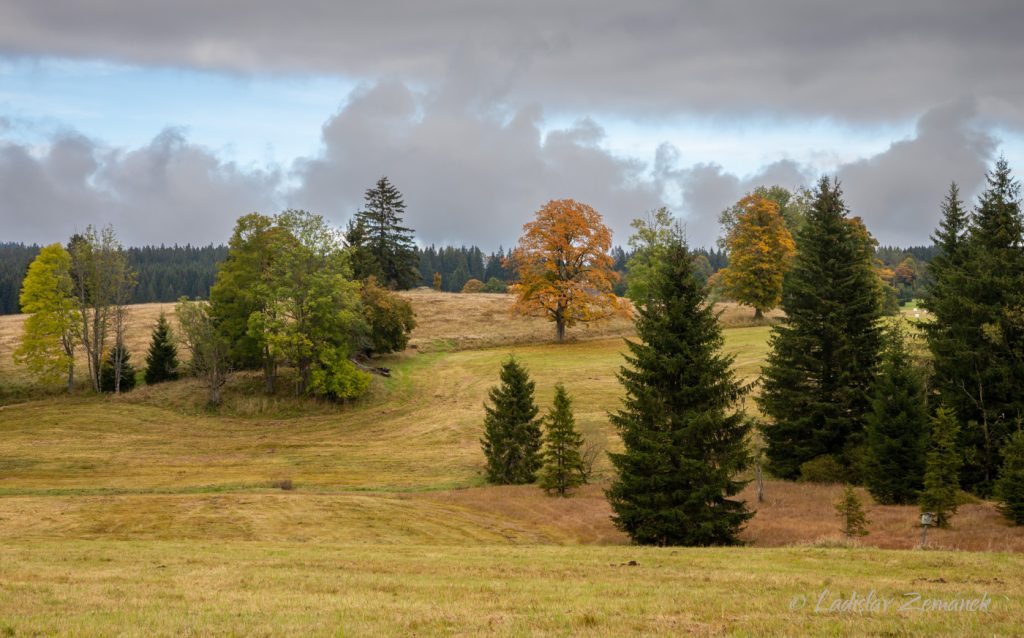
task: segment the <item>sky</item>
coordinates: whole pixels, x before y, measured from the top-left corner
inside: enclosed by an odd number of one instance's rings
[[[469,0],[330,2],[323,0],[34,1],[6,0],[0,4],[0,241],[55,243],[86,227],[112,224],[124,244],[225,243],[236,218],[251,211],[309,210],[342,227],[360,207],[365,190],[386,174],[406,197],[406,221],[422,244],[476,244],[487,250],[511,246],[538,209],[551,199],[572,198],[594,206],[613,230],[615,243],[626,244],[631,220],[664,205],[685,222],[690,244],[710,247],[719,235],[718,213],[758,185],[813,186],[823,174],[840,180],[851,215],[860,216],[882,245],[924,245],[938,222],[939,204],[952,180],[971,204],[1000,154],[1017,170],[1024,166],[1023,4],[1012,0],[929,0],[826,2],[818,0],[724,1],[595,0],[492,2]]]

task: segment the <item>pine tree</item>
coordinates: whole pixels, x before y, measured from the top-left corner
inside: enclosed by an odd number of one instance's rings
[[[100,376],[100,391],[105,392],[115,392],[115,388],[120,392],[129,392],[136,386],[136,372],[130,361],[130,353],[117,345],[110,349],[107,357],[102,361]],[[117,388],[116,370],[117,362],[120,362],[120,379],[119,388]]]
[[[534,382],[530,380],[527,371],[511,356],[503,363],[500,375],[501,384],[489,390],[489,397],[494,406],[485,406],[484,434],[481,443],[487,462],[487,481],[497,484],[524,484],[533,482],[541,465],[541,453],[542,433],[537,415],[538,409],[534,402]]]
[[[848,539],[857,536],[863,536],[868,534],[866,527],[869,522],[863,510],[861,502],[852,486],[846,486],[843,496],[835,505],[836,512],[843,520],[842,532]]]
[[[555,389],[554,403],[546,418],[546,430],[544,456],[544,464],[540,473],[540,485],[546,492],[564,497],[574,488],[584,483],[584,467],[580,452],[583,441],[581,434],[576,430],[571,401],[563,385],[559,382]]]
[[[998,509],[1005,517],[1017,525],[1024,525],[1024,430],[1017,430],[1009,439],[1003,448],[1003,464],[997,481],[995,485],[995,494],[999,504]]]
[[[935,513],[938,527],[949,528],[949,520],[956,512],[959,487],[959,474],[962,462],[957,443],[959,428],[955,413],[944,406],[937,411],[931,422],[930,448],[927,454],[924,479],[924,487],[920,500],[921,511]]]
[[[924,470],[924,459],[928,422],[923,381],[914,367],[904,341],[904,333],[896,324],[888,334],[881,370],[874,386],[871,409],[866,418],[866,451],[865,484],[876,501],[883,504],[902,504],[915,502],[922,486]]]
[[[405,211],[405,205],[401,192],[384,176],[374,186],[366,191],[364,209],[356,213],[354,222],[349,225],[346,240],[354,251],[353,266],[355,278],[360,279],[373,275],[384,285],[391,288],[406,289],[415,284],[420,278],[416,268],[418,261],[414,246],[412,230],[402,226],[402,217]]]
[[[706,299],[706,289],[695,277],[690,252],[678,235],[667,247],[649,279],[646,303],[638,308],[635,324],[639,340],[625,342],[630,352],[618,376],[626,392],[622,408],[609,417],[620,433],[625,450],[609,455],[618,475],[607,492],[615,524],[639,544],[708,546],[738,543],[737,534],[750,515],[742,501],[732,499],[746,484],[735,476],[749,465],[750,456],[745,442],[751,424],[737,406],[746,389],[738,383],[731,368],[733,357],[722,354],[723,339],[715,311]]]
[[[149,385],[165,381],[176,380],[179,375],[178,369],[179,363],[177,356],[177,349],[172,336],[169,323],[163,313],[161,313],[152,334],[151,342],[146,359],[145,383]]]
[[[816,189],[815,198],[797,241],[798,251],[784,289],[782,307],[786,315],[770,335],[770,351],[763,372],[763,390],[757,402],[770,421],[764,428],[770,467],[777,476],[789,479],[798,477],[802,463],[823,455],[834,454],[851,467],[863,442],[864,416],[868,411],[880,346],[880,283],[872,265],[874,241],[858,218],[848,218],[839,185],[823,176]]]

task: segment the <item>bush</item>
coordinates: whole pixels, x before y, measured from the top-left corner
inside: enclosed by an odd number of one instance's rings
[[[801,464],[799,481],[829,484],[837,484],[846,482],[848,473],[847,469],[835,456],[826,454],[815,458]]]
[[[361,350],[365,355],[382,354],[404,350],[408,344],[409,334],[416,324],[411,304],[396,294],[378,285],[374,277],[370,277],[364,282],[361,293],[364,316],[369,327],[369,335]]]
[[[484,284],[483,292],[488,293],[505,293],[507,290],[507,283],[493,276]]]
[[[461,289],[461,293],[479,293],[484,291],[484,284],[479,280],[474,278],[470,278]]]

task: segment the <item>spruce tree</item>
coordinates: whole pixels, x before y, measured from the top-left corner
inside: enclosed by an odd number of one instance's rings
[[[801,464],[825,454],[835,455],[852,468],[863,442],[864,416],[870,407],[870,395],[881,345],[880,322],[881,313],[879,280],[872,266],[874,241],[858,218],[848,218],[839,185],[822,176],[797,241],[798,251],[786,282],[781,306],[787,316],[773,328],[769,343],[770,351],[762,374],[763,390],[757,402],[770,421],[764,428],[770,469],[778,476],[789,479],[798,478]]]
[[[119,392],[129,392],[136,386],[136,372],[130,361],[130,353],[115,345],[101,364],[100,381],[100,391],[105,392],[114,392],[116,383],[115,370],[118,360],[121,366]]]
[[[980,196],[961,246],[951,253],[943,252],[937,271],[932,270],[937,282],[929,292],[929,309],[935,309],[935,321],[929,335],[935,366],[935,384],[944,403],[954,409],[962,425],[959,442],[966,452],[962,478],[964,486],[983,495],[990,494],[1001,460],[1000,449],[1016,419],[1024,415],[1024,357],[1024,326],[1014,316],[1024,304],[1024,222],[1021,217],[1019,184],[1011,175],[1007,162],[1001,158],[987,177],[987,188]],[[948,232],[945,225],[939,232],[939,239]]]
[[[523,484],[535,482],[537,472],[541,465],[541,453],[542,433],[537,415],[538,409],[534,402],[535,383],[530,380],[527,371],[511,356],[503,363],[500,374],[501,385],[491,388],[489,395],[492,406],[485,405],[484,435],[481,442],[487,462],[486,475],[489,482],[497,484]]]
[[[853,487],[848,485],[844,490],[843,496],[835,505],[836,511],[843,521],[842,533],[848,538],[856,536],[863,536],[868,534],[866,527],[869,522],[863,510],[861,502]]]
[[[949,409],[942,406],[931,420],[930,448],[927,454],[923,484],[924,488],[920,498],[921,511],[935,513],[938,527],[947,528],[951,517],[956,513],[959,487],[959,474],[962,463],[960,451],[957,444],[959,426],[955,413]]]
[[[638,341],[626,341],[629,353],[618,377],[625,390],[622,409],[609,416],[623,440],[624,452],[608,454],[618,474],[607,492],[615,525],[639,544],[704,546],[735,544],[742,525],[751,515],[742,501],[732,499],[746,483],[735,477],[750,464],[750,455],[745,441],[751,425],[737,404],[745,391],[730,368],[734,357],[722,354],[723,339],[715,311],[706,298],[706,289],[695,276],[691,254],[679,236],[666,245],[651,274],[645,303],[638,307],[635,323]]]
[[[175,380],[179,377],[178,366],[177,349],[172,336],[169,323],[162,312],[152,334],[151,342],[146,359],[145,382],[149,385],[165,381]]]
[[[406,205],[401,194],[386,176],[379,179],[375,186],[366,191],[364,208],[357,213],[346,234],[346,240],[352,249],[354,274],[357,279],[364,279],[372,275],[383,285],[390,288],[407,289],[420,279],[416,267],[419,261],[414,246],[412,230],[401,225]]]
[[[1005,517],[1017,525],[1024,525],[1024,430],[1016,430],[1003,448],[1003,464],[997,481],[995,485],[995,496],[999,502],[998,509]]]
[[[571,401],[563,384],[556,384],[553,405],[545,419],[546,425],[544,456],[544,464],[541,470],[539,484],[548,493],[564,497],[574,488],[584,483],[584,467],[580,452],[583,441],[581,434],[576,430]]]
[[[915,502],[922,486],[928,422],[923,381],[914,366],[904,341],[904,332],[895,324],[888,334],[880,372],[874,386],[870,412],[866,416],[866,457],[864,482],[874,499],[881,504],[902,504]]]

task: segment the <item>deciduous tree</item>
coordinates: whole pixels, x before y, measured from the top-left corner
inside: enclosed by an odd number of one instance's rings
[[[86,354],[91,382],[95,391],[100,392],[100,375],[102,359],[112,328],[115,333],[115,346],[122,352],[126,306],[135,283],[135,275],[128,263],[126,255],[111,226],[99,231],[90,225],[83,234],[72,236],[68,250],[72,258],[71,274],[81,325],[79,337]]]
[[[605,318],[615,313],[626,313],[627,309],[611,290],[619,275],[612,269],[613,261],[608,252],[611,247],[611,232],[602,222],[601,217],[593,208],[570,199],[550,201],[538,211],[535,220],[524,225],[524,232],[512,257],[520,278],[514,288],[517,298],[513,309],[523,314],[544,316],[555,323],[557,340],[564,340],[566,328],[581,322],[589,322]]]
[[[728,295],[740,303],[755,308],[755,319],[761,318],[764,312],[776,307],[781,300],[784,274],[795,251],[795,244],[776,203],[760,195],[748,195],[737,203],[736,223],[726,236],[725,245],[729,255],[729,266],[720,272],[721,284]]]
[[[29,314],[24,323],[21,340],[14,353],[15,361],[25,365],[38,380],[45,383],[58,383],[62,377],[66,377],[68,393],[74,389],[74,355],[80,332],[80,316],[77,303],[73,295],[73,284],[71,276],[71,256],[59,243],[42,248],[39,254],[31,263],[22,284],[20,302],[22,311]]]
[[[230,346],[224,334],[217,329],[214,319],[209,312],[210,308],[209,304],[183,298],[177,303],[175,312],[181,329],[182,343],[191,355],[189,366],[191,373],[202,380],[208,390],[208,404],[213,407],[219,406],[222,401],[221,389],[225,385],[230,367]]]

